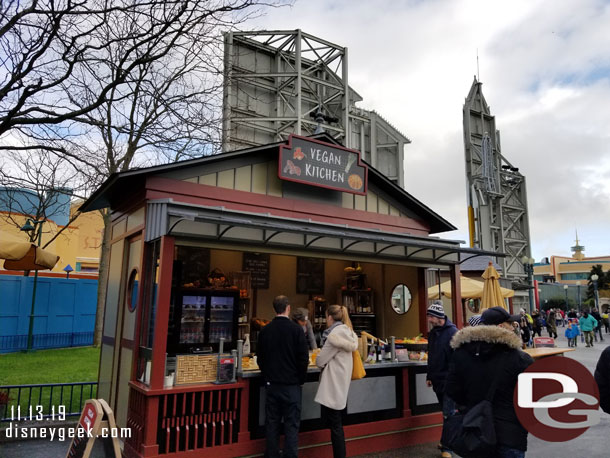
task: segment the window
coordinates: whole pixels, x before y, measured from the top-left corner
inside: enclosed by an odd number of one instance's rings
[[[587,272],[583,272],[581,273],[570,273],[560,274],[561,281],[562,280],[588,280],[588,277],[589,273]]]

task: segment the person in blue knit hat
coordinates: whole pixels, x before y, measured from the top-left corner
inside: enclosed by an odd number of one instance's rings
[[[455,403],[445,393],[445,386],[449,368],[449,364],[453,351],[450,345],[451,338],[458,332],[456,327],[449,319],[446,315],[441,301],[435,301],[429,307],[427,311],[427,319],[431,328],[428,335],[428,362],[427,385],[433,389],[442,408],[444,420],[454,414],[456,410]],[[442,444],[442,439],[440,446],[442,458],[451,458],[451,450]]]

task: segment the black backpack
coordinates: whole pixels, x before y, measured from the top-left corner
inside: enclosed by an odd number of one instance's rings
[[[492,457],[496,448],[497,442],[495,430],[492,403],[495,393],[499,377],[497,369],[494,378],[485,398],[464,413],[458,413],[445,419],[443,429],[442,444],[464,458],[485,458]]]

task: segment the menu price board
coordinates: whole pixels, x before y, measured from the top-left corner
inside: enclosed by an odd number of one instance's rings
[[[318,258],[297,257],[297,282],[296,289],[297,294],[324,294],[324,259]]]
[[[269,283],[270,255],[265,253],[257,253],[245,252],[243,255],[243,270],[251,273],[251,287],[258,289],[269,289]]]
[[[366,195],[368,168],[361,160],[359,151],[348,149],[338,145],[322,142],[308,138],[291,135],[287,145],[280,146],[278,175],[280,179],[356,194]]]

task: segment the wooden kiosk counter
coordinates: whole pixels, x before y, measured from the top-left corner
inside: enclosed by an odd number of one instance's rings
[[[83,212],[109,207],[111,211],[110,255],[98,393],[115,410],[118,427],[131,427],[131,438],[125,441],[123,453],[127,457],[190,456],[242,456],[263,454],[264,396],[258,371],[240,371],[233,383],[213,384],[214,379],[220,342],[228,356],[239,340],[248,339],[255,354],[257,329],[273,317],[272,298],[282,293],[290,298],[292,307],[307,307],[314,331],[321,332],[326,307],[337,302],[348,306],[355,330],[383,338],[413,336],[427,332],[425,311],[428,305],[426,275],[428,268],[450,269],[453,286],[452,321],[462,324],[459,284],[459,252],[466,253],[466,257],[492,254],[460,247],[459,242],[429,236],[456,228],[366,163],[357,151],[345,149],[324,133],[314,137],[291,137],[285,142],[113,175],[82,205]],[[426,363],[396,360],[366,365],[367,377],[351,383],[345,427],[348,455],[366,453],[439,440],[441,417],[433,392],[425,386]],[[300,444],[300,456],[332,456],[328,433],[320,422],[319,406],[313,400],[319,377],[318,369],[311,367],[304,387]]]

